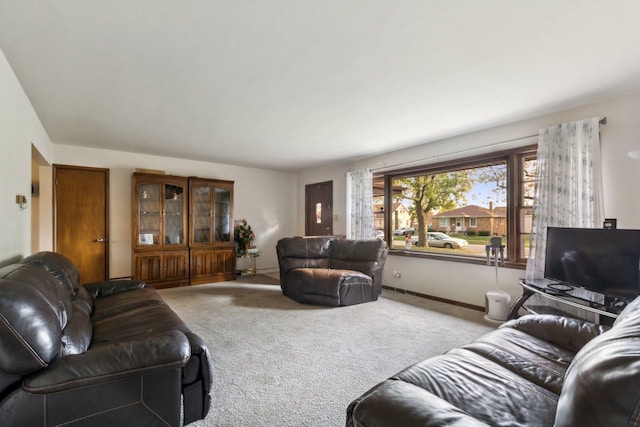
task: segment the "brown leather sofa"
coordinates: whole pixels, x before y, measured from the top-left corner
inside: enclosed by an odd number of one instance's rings
[[[348,405],[346,425],[350,427],[415,426],[524,426],[589,427],[640,426],[640,297],[629,304],[616,320],[611,328],[586,321],[553,315],[528,315],[508,322],[472,343],[413,365],[375,386]]]
[[[211,370],[207,347],[164,302],[156,290],[139,281],[121,280],[80,285],[77,268],[65,257],[51,252],[41,252],[0,268],[0,425],[4,427],[17,426],[49,426],[60,425],[83,426],[109,425],[116,426],[175,426],[205,417],[210,407]]]
[[[365,240],[352,240],[330,237],[312,237],[308,238],[294,237],[279,240],[276,247],[279,262],[281,287],[283,294],[301,303],[335,306],[347,306],[376,300],[382,291],[382,274],[388,251],[387,243],[379,239]]]

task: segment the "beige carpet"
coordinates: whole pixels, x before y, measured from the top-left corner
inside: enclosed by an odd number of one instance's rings
[[[482,319],[484,313],[405,294],[385,290],[378,301],[349,307],[331,308],[300,304],[282,295],[276,279],[259,274],[252,279],[245,276],[236,281],[160,290],[166,301],[207,344],[212,357],[213,372],[212,407],[206,419],[189,425],[194,427],[207,426],[292,426],[328,427],[345,425],[346,409],[349,403],[378,382],[427,357],[443,353],[452,347],[466,343],[494,328]]]

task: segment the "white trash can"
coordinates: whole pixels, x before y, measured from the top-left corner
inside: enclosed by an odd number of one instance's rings
[[[498,321],[502,322],[506,320],[510,310],[511,296],[506,292],[499,290],[494,290],[486,293],[485,298],[485,310],[486,314],[485,318],[489,320]]]

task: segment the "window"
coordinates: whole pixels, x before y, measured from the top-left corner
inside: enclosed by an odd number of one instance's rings
[[[502,236],[507,262],[513,266],[524,266],[528,253],[532,221],[532,207],[536,161],[536,145],[466,159],[387,172],[374,176],[374,187],[379,189],[374,195],[374,206],[385,206],[382,210],[386,237],[392,251],[406,251],[409,256],[434,257],[466,262],[486,262],[486,247],[491,237]],[[414,228],[411,249],[406,249],[404,234],[395,232],[402,227]]]

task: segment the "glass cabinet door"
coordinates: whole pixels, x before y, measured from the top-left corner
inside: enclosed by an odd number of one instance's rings
[[[214,188],[215,195],[214,218],[215,242],[229,242],[231,238],[231,194],[230,190],[221,188]]]
[[[204,185],[200,186],[197,186],[192,189],[192,194],[191,207],[192,211],[193,243],[211,243],[211,223],[212,219],[211,204],[211,190],[209,185]]]
[[[146,183],[138,185],[137,189],[138,193],[138,236],[137,245],[156,245],[160,243],[160,225],[161,209],[160,184],[156,183]]]
[[[184,219],[183,215],[185,202],[184,187],[172,184],[164,184],[164,240],[163,245],[177,245],[184,244]]]

